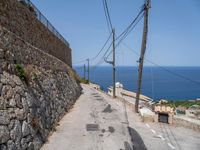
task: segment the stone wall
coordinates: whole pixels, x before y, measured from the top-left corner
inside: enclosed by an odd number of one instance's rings
[[[186,120],[178,117],[174,117],[173,120],[173,125],[174,125],[187,128],[194,130],[198,132],[200,132],[200,124],[198,123],[196,123],[189,121]]]
[[[58,59],[33,46],[29,43],[25,41],[19,36],[9,31],[5,28],[0,26],[0,149],[4,150],[8,149],[12,150],[31,149],[39,149],[46,140],[50,132],[54,130],[57,123],[62,117],[73,105],[80,94],[81,89],[79,85],[72,76],[73,74],[70,67]],[[18,64],[24,72],[24,74],[19,72],[16,67]],[[20,74],[24,75],[25,79],[21,77]]]
[[[70,66],[71,66],[71,49],[60,40],[51,32],[39,21],[36,18],[27,8],[16,0],[0,0],[0,25],[7,28],[10,31],[14,33],[20,37],[25,41],[46,52],[56,57],[64,62]]]

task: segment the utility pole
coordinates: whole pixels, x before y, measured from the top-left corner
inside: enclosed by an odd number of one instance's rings
[[[86,80],[86,67],[84,63],[84,80]]]
[[[104,58],[105,62],[111,64],[112,64],[113,68],[113,98],[116,98],[116,85],[115,84],[116,80],[115,77],[116,79],[115,73],[116,75],[115,61],[115,30],[113,27],[112,31],[113,37],[113,60],[111,61],[106,60],[106,58]]]
[[[145,0],[144,9],[144,20],[143,35],[142,39],[141,52],[139,60],[139,65],[138,76],[137,91],[135,105],[135,110],[138,114],[139,110],[139,107],[138,109],[139,105],[140,93],[141,88],[142,74],[143,68],[144,56],[146,48],[147,37],[148,27],[148,10],[150,7],[150,0]]]
[[[116,71],[115,64],[115,30],[113,27],[112,31],[113,35],[113,98],[116,98],[116,86],[115,88],[116,84],[115,85],[116,82],[116,78],[115,80],[116,76],[115,78]]]
[[[88,71],[87,69],[88,73],[88,82],[90,82],[90,75],[89,77],[90,73],[89,70],[90,72],[89,67],[89,58],[87,59],[88,63]]]

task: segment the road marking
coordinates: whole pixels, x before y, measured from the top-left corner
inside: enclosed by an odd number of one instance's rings
[[[167,143],[169,147],[170,147],[175,150],[175,148],[171,143]]]
[[[146,124],[147,127],[150,128],[149,124]]]
[[[155,135],[156,131],[155,130],[151,129],[151,130]]]
[[[160,137],[164,142],[165,138],[161,135],[158,135],[158,137]]]

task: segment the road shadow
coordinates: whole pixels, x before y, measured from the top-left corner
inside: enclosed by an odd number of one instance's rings
[[[133,146],[133,150],[147,150],[147,149],[141,137],[138,132],[134,129],[130,127],[128,127],[128,130],[131,137],[131,139]]]
[[[124,142],[125,150],[133,150],[130,144],[126,141]]]
[[[101,112],[107,113],[111,113],[113,111],[110,104],[108,104],[104,110]]]

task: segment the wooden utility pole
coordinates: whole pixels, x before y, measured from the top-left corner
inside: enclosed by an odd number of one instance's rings
[[[88,71],[87,69],[88,73],[88,82],[90,82],[90,76],[89,63],[89,58],[87,59],[88,63]]]
[[[143,35],[142,39],[141,52],[139,60],[139,65],[138,76],[137,91],[135,105],[135,110],[138,114],[139,110],[139,107],[138,109],[139,105],[140,93],[141,88],[142,74],[143,68],[144,56],[146,48],[147,37],[148,27],[148,10],[150,7],[150,0],[145,0],[144,9],[144,20]]]
[[[115,61],[115,29],[112,29],[113,37],[113,98],[116,98],[116,86],[115,82],[116,84],[116,80],[115,77],[116,79],[115,73],[116,75]]]
[[[84,63],[84,80],[86,80],[86,67]]]
[[[115,84],[116,80],[115,77],[116,79],[115,73],[116,75],[115,61],[115,30],[113,27],[112,31],[113,37],[113,60],[111,61],[106,60],[106,58],[104,58],[105,62],[111,64],[112,64],[113,68],[113,98],[116,98],[116,85]]]

